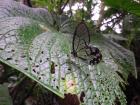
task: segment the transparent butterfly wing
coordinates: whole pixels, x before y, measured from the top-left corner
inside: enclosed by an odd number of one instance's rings
[[[76,57],[80,58],[80,59],[88,61],[89,64],[93,64],[94,65],[99,63],[102,59],[102,55],[100,51],[97,47],[92,46],[88,43],[90,43],[90,36],[89,31],[87,25],[83,22],[85,21],[83,21],[79,23],[76,28],[74,33],[73,40],[73,55]]]
[[[79,23],[76,28],[74,33],[73,40],[73,52],[76,53],[76,56],[80,57],[84,58],[83,57],[87,55],[85,50],[86,46],[88,46],[90,42],[90,36],[88,28],[86,24],[82,21],[82,22]]]

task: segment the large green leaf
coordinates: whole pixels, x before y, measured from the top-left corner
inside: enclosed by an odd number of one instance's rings
[[[61,97],[64,97],[64,94],[69,93],[77,94],[79,97],[82,92],[86,93],[85,94],[84,101],[83,105],[97,105],[102,104],[107,105],[111,105],[118,99],[124,105],[126,104],[125,96],[121,89],[119,85],[121,83],[126,83],[127,76],[131,73],[136,76],[135,67],[135,63],[133,53],[127,50],[115,43],[108,40],[100,35],[93,37],[91,45],[95,45],[101,50],[103,57],[102,62],[97,65],[90,65],[86,62],[80,59],[76,58],[71,55],[72,35],[63,33],[57,31],[51,27],[52,23],[53,23],[52,16],[48,11],[43,9],[35,12],[37,9],[27,7],[11,0],[5,0],[0,3],[0,49],[0,60],[5,63],[16,69],[37,82],[49,90]],[[123,75],[124,80],[116,73],[118,72]],[[19,12],[13,12],[17,10]]]

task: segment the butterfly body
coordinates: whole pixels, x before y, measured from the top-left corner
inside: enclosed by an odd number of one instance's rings
[[[73,56],[81,59],[85,61],[88,61],[89,64],[93,64],[94,65],[99,63],[102,59],[102,55],[99,49],[96,47],[90,45],[90,37],[88,28],[84,22],[82,20],[82,22],[78,24],[74,33],[72,47],[73,45],[72,52]]]
[[[100,51],[97,47],[90,47],[90,51],[91,50],[89,57],[88,55],[89,63],[90,64],[94,64],[92,65],[97,64],[102,60],[102,55]]]

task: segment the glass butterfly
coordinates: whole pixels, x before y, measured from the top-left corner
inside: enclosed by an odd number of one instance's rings
[[[77,57],[85,61],[89,61],[87,62],[91,65],[92,64],[94,65],[99,63],[102,59],[102,55],[99,49],[96,47],[90,45],[90,34],[87,26],[84,21],[81,21],[77,26],[74,33],[73,37],[72,46],[72,53],[74,57]]]

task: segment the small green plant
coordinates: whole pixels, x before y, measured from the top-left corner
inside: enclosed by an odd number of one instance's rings
[[[22,44],[26,46],[26,47],[30,45],[31,45],[32,42],[35,37],[43,32],[44,31],[40,28],[42,27],[39,27],[39,25],[35,23],[31,24],[30,24],[26,26],[21,26],[19,30],[18,29],[19,32],[17,33],[21,34],[19,36]]]

